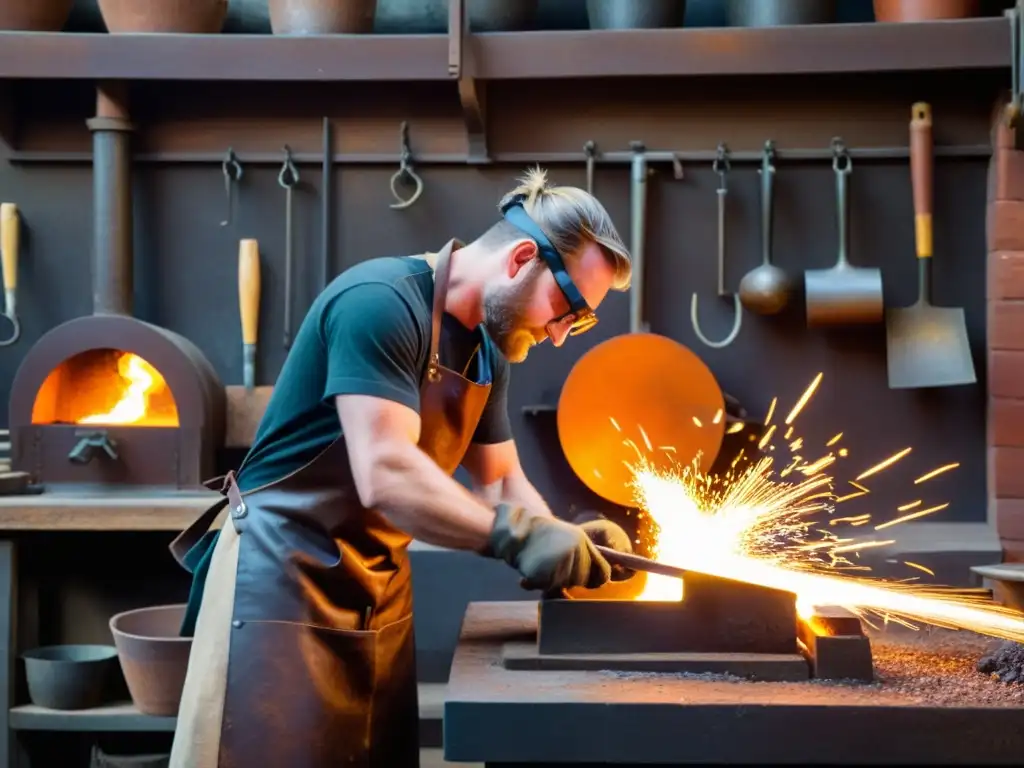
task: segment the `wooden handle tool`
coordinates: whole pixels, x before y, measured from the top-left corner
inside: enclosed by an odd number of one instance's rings
[[[19,218],[17,206],[13,203],[1,203],[0,208],[0,255],[2,255],[2,272],[4,288],[4,315],[12,322],[13,330],[9,338],[0,342],[0,346],[7,346],[17,341],[20,336],[20,324],[18,320],[16,303],[17,271],[19,251]]]
[[[933,146],[931,106],[927,103],[920,102],[913,104],[910,126],[910,157],[915,219],[915,237],[917,258],[922,259],[930,258],[933,254]]]
[[[258,335],[260,292],[260,260],[257,239],[242,239],[239,248],[239,301],[242,331],[244,363],[244,386],[248,391],[255,388],[255,366]]]

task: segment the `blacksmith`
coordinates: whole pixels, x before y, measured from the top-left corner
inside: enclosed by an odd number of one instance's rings
[[[549,340],[556,346],[597,323],[595,311],[609,291],[628,288],[631,257],[601,203],[581,189],[548,185],[544,171],[535,168],[500,202],[501,219],[478,239],[465,245],[453,240],[433,254],[369,259],[343,272],[317,297],[298,332],[249,453],[239,471],[222,480],[224,499],[177,539],[171,549],[195,577],[183,634],[195,634],[171,760],[173,768],[315,768],[341,766],[417,767],[418,727],[410,570],[407,547],[411,539],[503,560],[520,573],[527,589],[594,588],[616,576],[594,542],[630,552],[629,536],[603,518],[578,525],[559,520],[523,473],[507,415],[508,364],[523,361],[533,345]],[[451,478],[460,463],[472,476],[473,493]],[[219,534],[209,529],[226,504],[227,515]]]

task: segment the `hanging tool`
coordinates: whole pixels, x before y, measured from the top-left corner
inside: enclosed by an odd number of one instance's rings
[[[221,222],[220,226],[228,226],[232,219],[234,206],[234,187],[241,181],[243,174],[243,170],[232,148],[229,147],[225,158],[222,163],[222,170],[224,178],[225,192],[227,208],[227,214],[225,219]]]
[[[719,176],[717,218],[718,232],[717,271],[717,295],[722,298],[729,295],[725,289],[726,213],[727,184],[726,179],[730,166],[728,147],[723,143],[718,145],[716,158],[713,162],[713,170]],[[742,319],[742,305],[737,294],[732,294],[734,306],[734,323],[730,332],[723,340],[716,342],[707,339],[700,329],[698,311],[698,294],[694,291],[691,301],[691,322],[695,335],[707,346],[714,348],[724,348],[734,341],[740,330]]]
[[[290,148],[286,144],[284,148],[285,159],[278,178],[278,184],[286,190],[286,200],[285,251],[284,320],[283,343],[285,350],[290,349],[292,338],[291,330],[292,310],[293,243],[293,191],[299,180],[299,174],[293,160]]]
[[[8,338],[0,341],[0,346],[8,346],[15,343],[20,337],[21,330],[17,313],[16,300],[17,276],[19,249],[19,218],[17,206],[13,203],[2,203],[0,207],[0,257],[2,257],[2,270],[4,289],[4,316],[12,323],[12,332]]]
[[[258,338],[259,308],[261,289],[261,271],[258,241],[254,239],[242,239],[239,244],[238,271],[239,304],[243,346],[243,378],[245,389],[251,392],[255,386],[255,367]]]
[[[880,269],[853,267],[848,260],[849,226],[848,179],[852,171],[852,163],[849,152],[841,138],[833,138],[832,144],[837,206],[838,256],[836,264],[829,269],[805,270],[805,295],[807,324],[811,327],[825,325],[877,323],[884,319],[882,276]]]
[[[910,158],[915,216],[915,237],[918,268],[919,298],[915,304],[907,308],[887,310],[887,347],[889,387],[893,389],[950,386],[976,383],[976,377],[963,309],[938,307],[931,303],[931,267],[933,251],[933,150],[931,106],[920,102],[913,105],[910,126]]]
[[[594,176],[596,160],[596,146],[594,141],[588,140],[584,145],[584,152],[586,160],[586,191],[593,196],[594,186]]]
[[[323,119],[323,157],[321,203],[322,247],[320,271],[320,291],[325,290],[330,278],[330,263],[333,246],[332,238],[333,228],[332,193],[333,151],[331,127],[331,121],[326,115]]]
[[[775,170],[774,164],[775,154],[774,143],[770,140],[765,143],[762,155],[761,179],[762,233],[762,264],[746,274],[741,281],[739,289],[740,300],[746,309],[762,315],[772,315],[781,311],[789,302],[793,290],[792,282],[784,271],[771,263],[773,224],[773,186]]]
[[[408,208],[416,202],[423,192],[423,181],[414,169],[408,137],[408,122],[402,121],[400,128],[400,167],[391,178],[390,183],[391,191],[397,202],[390,205],[392,209],[399,210]],[[403,199],[398,190],[399,182],[411,182],[414,186],[414,193],[407,199]]]

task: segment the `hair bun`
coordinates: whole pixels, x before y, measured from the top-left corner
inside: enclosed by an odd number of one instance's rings
[[[527,196],[527,206],[532,207],[537,201],[548,189],[548,185],[547,171],[538,166],[529,169],[526,173],[520,180],[520,191]]]

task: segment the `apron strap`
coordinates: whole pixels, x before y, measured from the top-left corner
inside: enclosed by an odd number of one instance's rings
[[[440,364],[439,353],[440,338],[446,299],[451,255],[455,245],[455,241],[451,239],[438,253],[434,271],[434,288],[431,327],[431,336],[428,363],[428,376],[436,376]]]
[[[168,547],[177,562],[187,570],[191,570],[192,563],[189,554],[210,530],[214,522],[230,501],[230,492],[233,487],[237,495],[237,487],[233,470],[224,475],[204,482],[204,486],[212,490],[217,489],[224,497],[216,502],[209,508],[194,522],[174,539]]]

